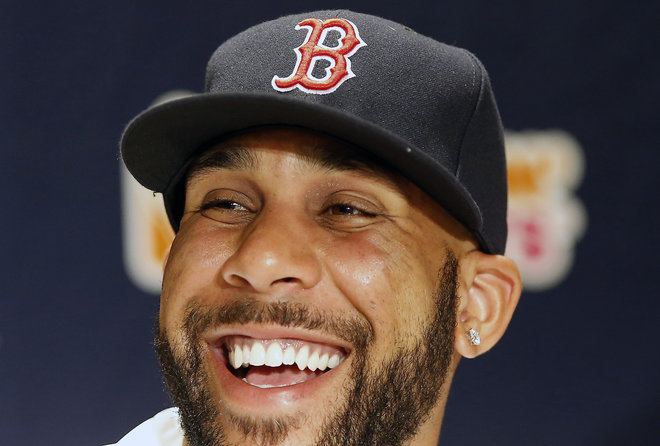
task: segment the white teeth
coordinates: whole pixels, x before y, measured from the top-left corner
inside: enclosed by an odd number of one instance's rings
[[[283,359],[283,354],[281,346],[278,342],[272,342],[268,347],[265,358],[265,365],[272,367],[278,367],[282,365]]]
[[[296,364],[301,371],[305,369],[308,365],[309,351],[309,347],[305,344],[299,351],[296,356],[295,361]]]
[[[307,368],[308,368],[312,371],[313,371],[317,370],[319,361],[319,353],[320,352],[316,351],[308,358]]]
[[[255,342],[252,347],[250,354],[250,364],[254,366],[260,366],[265,364],[266,351],[263,345],[259,342]]]
[[[250,363],[250,354],[251,350],[249,346],[248,345],[244,345],[242,351],[242,365],[247,367]]]
[[[334,354],[333,356],[329,358],[327,366],[332,369],[333,368],[339,365],[340,361],[340,358],[338,354]]]
[[[329,355],[326,353],[320,357],[318,365],[318,369],[322,371],[326,369],[329,361]]]
[[[231,349],[228,345],[228,362],[231,367],[238,369],[242,367],[257,366],[279,367],[283,365],[296,365],[299,370],[309,369],[311,371],[323,371],[337,367],[345,358],[338,352],[332,353],[316,346],[285,343],[277,340],[269,340],[265,341],[254,340],[253,342],[235,343]],[[316,348],[312,353],[311,348]]]
[[[258,384],[250,383],[245,379],[243,379],[243,381],[255,387],[262,388],[262,389],[277,388],[283,387],[287,387],[291,384],[278,385],[262,384]],[[298,383],[293,383],[296,384]]]
[[[283,354],[283,358],[282,360],[283,364],[288,365],[293,365],[295,362],[296,354],[295,349],[293,346],[289,346],[284,350]]]
[[[281,387],[279,386],[272,385],[266,384],[254,384],[250,383],[251,385],[259,388],[266,389],[278,387]]]
[[[237,369],[241,367],[243,363],[243,357],[242,350],[239,345],[235,345],[234,348],[230,354],[229,358],[232,365],[235,369]]]

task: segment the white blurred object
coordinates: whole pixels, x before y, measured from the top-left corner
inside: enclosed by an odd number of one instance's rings
[[[509,184],[509,207],[508,212],[509,234],[505,254],[517,262],[525,289],[533,291],[546,290],[558,284],[565,278],[573,264],[575,244],[582,236],[586,228],[587,220],[586,212],[581,202],[574,194],[584,175],[584,158],[582,150],[575,138],[562,130],[507,132],[505,136]]]

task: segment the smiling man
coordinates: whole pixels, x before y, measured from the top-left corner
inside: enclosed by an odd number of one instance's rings
[[[121,141],[125,165],[142,184],[163,194],[170,222],[177,233],[165,269],[155,347],[176,409],[163,411],[124,437],[118,445],[436,445],[451,381],[461,357],[474,357],[490,349],[504,333],[520,296],[520,280],[515,265],[502,254],[506,239],[506,177],[501,124],[485,70],[471,53],[436,42],[394,22],[348,11],[320,11],[282,18],[250,28],[221,45],[208,63],[205,93],[164,104],[141,113],[127,128]]]

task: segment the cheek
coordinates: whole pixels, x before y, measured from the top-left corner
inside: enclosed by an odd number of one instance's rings
[[[179,328],[186,307],[192,300],[198,300],[199,296],[213,294],[205,292],[216,286],[221,265],[230,254],[230,243],[227,239],[211,232],[183,230],[175,237],[164,273],[160,309],[160,324],[170,330]]]
[[[432,284],[425,266],[417,259],[421,259],[415,245],[381,233],[369,233],[365,231],[340,240],[334,240],[330,247],[326,250],[333,279],[338,288],[369,321],[375,329],[377,337],[379,332],[386,332],[396,335],[402,328],[410,325],[411,318],[419,319],[418,315],[423,304],[419,300],[425,289],[427,294]]]

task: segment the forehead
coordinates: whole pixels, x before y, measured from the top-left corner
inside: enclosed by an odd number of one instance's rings
[[[188,187],[213,171],[220,169],[249,171],[258,170],[261,166],[264,153],[278,153],[285,155],[282,158],[294,161],[293,167],[302,170],[314,170],[330,172],[351,171],[379,180],[389,186],[401,189],[408,183],[405,179],[373,158],[360,149],[332,137],[299,129],[268,129],[242,134],[217,144],[205,151],[192,162],[187,175]]]

